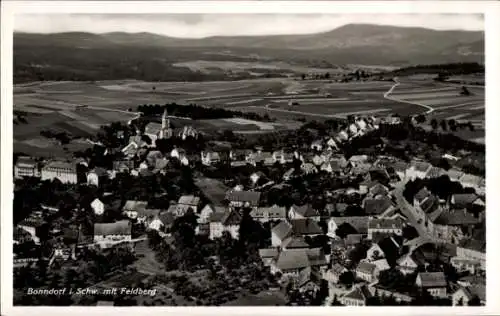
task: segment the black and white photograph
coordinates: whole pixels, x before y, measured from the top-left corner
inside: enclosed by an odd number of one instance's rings
[[[486,231],[486,194],[486,54],[484,13],[190,13],[103,13],[17,13],[12,19],[12,82],[11,152],[2,144],[2,159],[9,154],[11,164],[2,173],[9,183],[9,222],[2,222],[2,231],[8,228],[12,255],[6,258],[12,279],[12,307],[56,306],[77,307],[236,307],[249,306],[288,307],[415,307],[486,307]],[[2,104],[2,135],[6,115]]]

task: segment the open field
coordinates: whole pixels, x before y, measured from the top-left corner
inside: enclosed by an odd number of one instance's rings
[[[214,131],[227,129],[244,133],[259,133],[299,127],[296,119],[301,118],[318,120],[332,118],[342,118],[348,115],[367,115],[371,114],[386,115],[393,113],[404,115],[423,113],[433,108],[432,115],[439,119],[455,118],[474,120],[484,120],[484,87],[470,87],[471,96],[460,96],[460,85],[437,83],[433,81],[405,79],[393,88],[389,99],[383,96],[395,83],[384,81],[368,81],[339,83],[328,80],[303,80],[275,78],[234,81],[187,82],[144,82],[136,80],[122,80],[90,82],[37,82],[14,86],[14,110],[22,112],[29,123],[14,125],[14,137],[16,145],[21,144],[25,149],[39,143],[40,131],[50,129],[67,132],[74,136],[87,137],[95,133],[101,125],[116,121],[127,121],[134,117],[137,106],[143,104],[163,104],[175,102],[179,104],[193,103],[202,106],[217,107],[246,112],[253,112],[275,118],[276,122],[271,124],[247,120],[210,120],[190,121],[190,125],[204,131]],[[173,121],[173,124],[185,125],[187,123]],[[292,100],[295,105],[288,105]]]

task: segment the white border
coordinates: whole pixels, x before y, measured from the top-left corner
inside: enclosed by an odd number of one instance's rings
[[[485,13],[486,47],[486,89],[487,199],[487,307],[476,308],[386,307],[379,308],[319,307],[302,308],[294,307],[256,307],[250,310],[244,307],[224,307],[222,311],[237,315],[253,314],[296,315],[308,314],[315,315],[349,314],[356,315],[439,315],[443,314],[468,315],[500,315],[499,280],[500,256],[496,255],[499,230],[497,226],[500,221],[498,207],[500,203],[499,185],[500,167],[497,160],[500,155],[496,136],[500,134],[500,52],[499,48],[500,30],[500,3],[488,1],[342,1],[335,2],[315,1],[284,2],[280,1],[136,1],[132,2],[112,1],[3,1],[1,13],[1,89],[1,201],[1,293],[1,315],[29,315],[30,313],[60,315],[70,312],[76,315],[86,315],[90,314],[107,315],[111,313],[136,315],[141,312],[166,314],[165,312],[182,315],[220,314],[221,309],[216,307],[187,308],[181,307],[159,307],[154,309],[141,307],[114,308],[80,307],[12,307],[12,201],[13,197],[12,166],[12,43],[13,17],[18,13],[211,13],[371,13],[481,13]]]

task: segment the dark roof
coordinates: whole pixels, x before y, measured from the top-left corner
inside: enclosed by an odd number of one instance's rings
[[[363,285],[355,287],[343,297],[351,299],[361,300],[365,302],[369,298],[373,296],[367,287]]]
[[[238,225],[241,221],[241,217],[239,213],[234,210],[232,210],[228,212],[215,212],[210,215],[210,222],[219,222],[226,226],[231,225]]]
[[[420,208],[426,213],[430,213],[436,210],[439,206],[439,202],[438,198],[433,195],[431,195],[427,198],[422,202],[421,201]]]
[[[378,218],[380,219],[372,218],[368,221],[368,228],[377,229],[402,229],[403,225],[402,221],[400,219]]]
[[[319,212],[313,208],[312,208],[311,204],[306,204],[301,206],[293,205],[292,207],[297,213],[304,217],[312,217],[319,216]]]
[[[274,205],[276,206],[266,207],[260,207],[251,211],[250,214],[253,218],[269,217],[270,218],[286,218],[286,209],[285,207],[281,207]]]
[[[305,249],[299,249],[295,250],[289,250],[280,252],[276,265],[281,270],[291,270],[304,268],[310,266],[309,258]]]
[[[477,251],[484,253],[486,252],[486,241],[482,241],[474,239],[464,239],[459,243],[459,247],[467,249],[469,249]]]
[[[375,270],[377,266],[374,264],[369,262],[365,262],[363,261],[359,263],[356,269],[357,272],[366,273],[372,274]]]
[[[303,237],[299,236],[291,236],[289,237],[288,237],[283,240],[281,245],[283,249],[284,248],[290,249],[293,248],[309,248],[309,246],[306,242]]]
[[[293,233],[297,235],[321,234],[323,234],[323,231],[316,221],[309,219],[295,219],[289,221],[292,226]]]
[[[36,166],[36,162],[33,158],[29,157],[21,156],[20,158],[19,156],[16,162],[16,166],[21,167],[34,167]]]
[[[277,258],[279,254],[279,252],[277,248],[262,248],[264,249],[259,249],[259,254],[261,258]]]
[[[359,244],[363,240],[364,236],[361,234],[351,234],[347,236],[345,240],[345,244],[348,246],[353,246]]]
[[[160,213],[160,209],[157,209],[145,208],[143,209],[137,209],[138,217],[154,217]]]
[[[479,198],[476,194],[470,193],[468,194],[453,194],[451,198],[453,202],[453,205],[459,207],[467,207],[471,205],[473,203]]]
[[[447,285],[446,278],[443,272],[422,272],[418,274],[418,278],[419,276],[421,280],[421,285],[423,288],[436,287],[446,287]]]
[[[456,209],[447,211],[441,211],[439,215],[433,220],[434,224],[443,225],[470,225],[477,224],[481,221],[465,209],[460,210]]]
[[[346,223],[350,225],[360,234],[367,234],[369,217],[367,216],[350,216],[348,217],[333,217],[329,220],[333,220],[336,223],[337,227],[344,223]]]
[[[366,213],[370,215],[379,215],[381,214],[392,206],[394,206],[390,198],[386,197],[381,197],[383,198],[371,199],[365,199],[364,204],[364,208]]]
[[[144,210],[145,209],[147,205],[147,201],[141,201],[128,200],[125,204],[122,209],[124,211],[135,211],[139,212]]]
[[[94,235],[130,235],[131,233],[131,223],[127,220],[123,220],[112,223],[98,223],[94,224]]]
[[[280,240],[284,240],[287,237],[292,233],[292,225],[288,222],[286,221],[282,221],[276,225],[272,228],[272,233],[274,233]]]
[[[247,191],[229,191],[226,195],[226,199],[230,201],[239,202],[249,202],[251,206],[258,206],[260,199],[261,192]]]
[[[324,252],[322,248],[310,248],[305,250],[309,260],[311,266],[315,266],[324,265],[328,264]]]
[[[163,212],[159,214],[158,213],[158,218],[165,226],[169,226],[173,225],[175,220],[175,216],[173,213],[169,212]]]
[[[311,281],[312,282],[316,283],[320,281],[321,280],[319,272],[317,269],[312,268],[309,266],[300,271],[299,275],[298,282],[299,287],[303,286],[309,282]]]
[[[432,195],[432,193],[425,187],[424,187],[415,194],[414,199],[420,203],[422,203],[423,200]]]

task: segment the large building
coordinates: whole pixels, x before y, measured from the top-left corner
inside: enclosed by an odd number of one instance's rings
[[[42,168],[41,173],[41,181],[48,180],[58,179],[64,183],[73,183],[73,184],[77,183],[77,177],[76,164],[70,162],[60,161],[52,161],[47,164]]]
[[[14,174],[15,178],[32,177],[40,177],[38,167],[36,161],[35,161],[29,157],[19,157],[14,167]]]
[[[162,121],[161,125],[153,122],[148,124],[145,128],[145,133],[151,140],[154,145],[157,139],[170,139],[173,135],[173,131],[170,125],[170,121],[168,115],[167,109],[166,107],[162,116]]]

